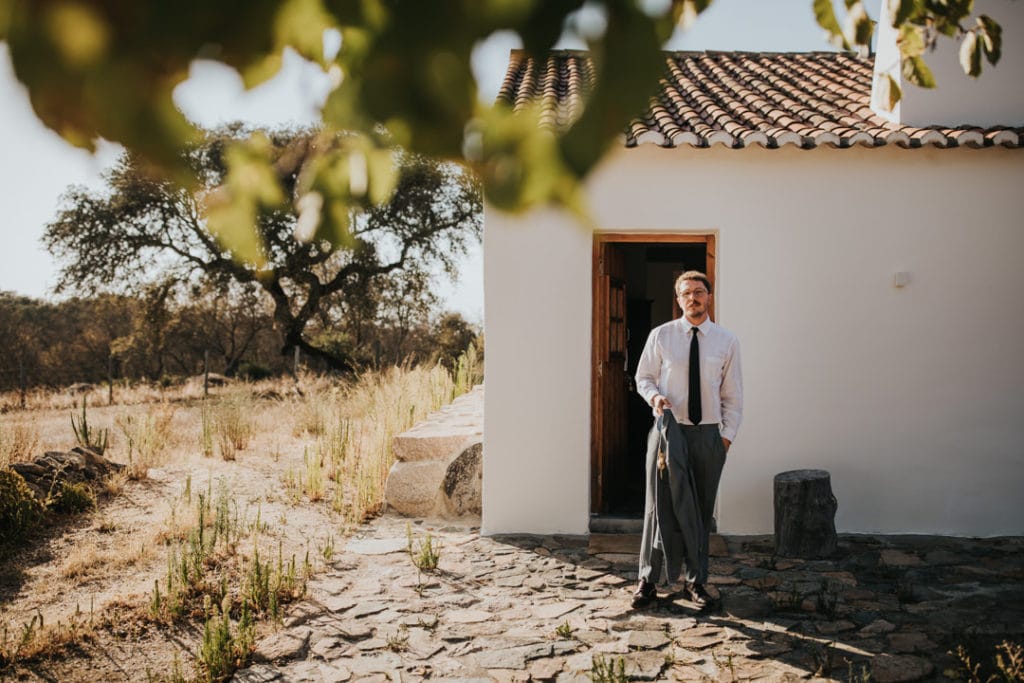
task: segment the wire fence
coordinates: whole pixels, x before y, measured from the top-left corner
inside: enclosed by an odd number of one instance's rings
[[[0,352],[0,412],[15,409],[26,409],[39,402],[38,396],[44,394],[63,393],[76,401],[87,395],[92,403],[102,399],[110,406],[117,401],[118,393],[140,383],[155,384],[171,384],[168,378],[154,382],[147,378],[126,373],[122,363],[113,355],[108,356],[105,370],[97,363],[67,365],[39,363],[35,358],[27,361],[18,354]],[[217,374],[211,367],[211,354],[206,350],[201,357],[199,370],[190,379],[201,383],[203,396],[209,395],[210,386],[218,380]],[[306,359],[297,347],[293,354],[291,371],[295,377],[304,369]]]

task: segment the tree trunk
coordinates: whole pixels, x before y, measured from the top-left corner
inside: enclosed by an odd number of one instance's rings
[[[794,470],[777,474],[774,479],[775,551],[779,556],[809,559],[829,556],[836,551],[837,539],[834,519],[838,504],[831,490],[830,474],[823,470]]]

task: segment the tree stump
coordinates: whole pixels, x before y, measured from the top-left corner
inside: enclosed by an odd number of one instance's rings
[[[837,538],[834,519],[838,504],[832,492],[829,472],[822,470],[794,470],[775,475],[774,482],[775,551],[779,556],[809,559],[829,556],[837,549]]]

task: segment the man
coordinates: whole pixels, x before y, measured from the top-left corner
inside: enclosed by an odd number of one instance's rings
[[[674,287],[684,317],[659,326],[650,333],[637,367],[636,380],[638,393],[651,405],[658,420],[649,440],[644,524],[639,563],[639,584],[633,596],[633,607],[644,607],[657,597],[655,584],[660,582],[664,564],[670,584],[684,574],[683,595],[701,609],[712,602],[705,588],[708,570],[708,539],[717,491],[727,452],[739,429],[742,411],[742,387],[738,338],[709,319],[712,286],[704,273],[689,270],[677,278]]]

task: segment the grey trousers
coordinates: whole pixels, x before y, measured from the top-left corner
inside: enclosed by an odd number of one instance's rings
[[[658,441],[673,433],[659,420],[650,434],[646,466],[646,491],[644,525],[639,562],[639,577],[652,583],[660,583],[664,567],[669,583],[682,576],[689,582],[706,583],[708,575],[708,555],[709,535],[720,478],[727,457],[718,424],[695,425],[669,424],[678,429],[677,438],[668,440],[670,460],[668,471],[659,474],[657,463]],[[674,424],[674,418],[666,411],[669,420]]]

